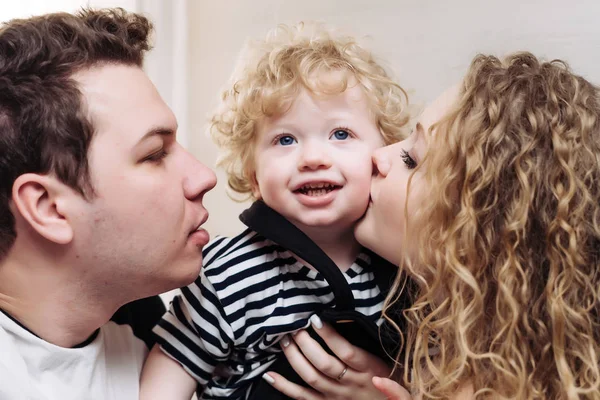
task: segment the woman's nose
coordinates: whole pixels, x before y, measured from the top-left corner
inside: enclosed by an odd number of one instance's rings
[[[389,155],[390,152],[388,148],[389,146],[385,146],[387,147],[380,148],[374,151],[372,158],[373,164],[373,176],[378,174],[386,177],[391,167],[391,163]]]

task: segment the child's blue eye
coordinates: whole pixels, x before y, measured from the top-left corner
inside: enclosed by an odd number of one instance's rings
[[[281,136],[278,140],[278,143],[283,146],[288,146],[293,144],[294,142],[295,144],[295,140],[292,136],[288,135],[283,135],[285,136]]]
[[[349,137],[349,133],[345,130],[341,129],[338,129],[332,134],[331,138],[335,138],[337,140],[345,140]]]

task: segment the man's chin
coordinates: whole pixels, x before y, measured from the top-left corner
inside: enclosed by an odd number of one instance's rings
[[[200,274],[202,267],[202,258],[200,257],[198,261],[193,263],[187,263],[187,265],[179,267],[181,269],[171,269],[169,272],[172,274],[165,280],[168,280],[168,284],[165,291],[169,291],[190,285],[192,283],[197,279]]]

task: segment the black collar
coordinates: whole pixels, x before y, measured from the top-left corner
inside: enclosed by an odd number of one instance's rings
[[[313,266],[327,281],[335,296],[336,310],[351,310],[355,309],[352,292],[343,274],[334,262],[307,235],[281,215],[261,201],[257,201],[240,215],[240,220],[250,228],[270,240],[289,250]],[[398,268],[373,253],[368,252],[371,259],[376,281],[381,291],[386,295],[397,272]]]

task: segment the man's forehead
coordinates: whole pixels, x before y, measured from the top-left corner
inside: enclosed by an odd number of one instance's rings
[[[117,90],[123,86],[118,84],[127,82],[131,80],[139,80],[141,76],[146,74],[139,67],[130,65],[111,63],[100,63],[91,67],[83,69],[77,72],[72,76],[75,81],[79,82],[82,92],[89,93],[95,93],[100,89],[109,86]]]
[[[141,68],[134,66],[111,64],[104,64],[78,72],[73,77],[78,83],[83,96],[82,102],[96,131],[115,130],[120,134],[126,133],[140,137],[157,126],[165,127],[172,130],[176,130],[176,121],[171,111],[160,96],[154,86]]]
[[[103,108],[116,102],[131,103],[131,100],[141,95],[154,94],[154,87],[150,84],[146,82],[147,78],[142,70],[136,67],[123,65],[107,64],[97,66],[82,70],[73,75],[73,79],[79,83],[79,88],[88,106],[102,112]]]

